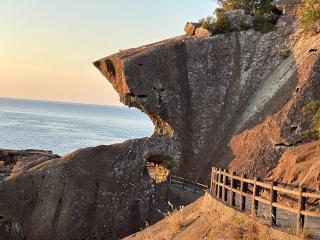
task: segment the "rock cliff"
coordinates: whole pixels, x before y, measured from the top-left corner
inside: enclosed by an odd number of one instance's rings
[[[28,169],[19,175],[8,177],[0,186],[0,239],[10,240],[35,239],[39,240],[102,239],[118,239],[136,231],[145,226],[146,222],[151,223],[159,217],[158,209],[165,211],[162,206],[166,205],[165,188],[161,188],[161,184],[156,187],[154,182],[149,176],[143,155],[148,155],[149,151],[156,152],[161,143],[155,140],[147,143],[142,139],[127,141],[121,144],[82,149],[76,151],[61,158],[54,159],[41,163],[34,162],[34,166]]]
[[[158,216],[157,209],[164,209],[167,191],[162,184],[156,184],[148,174],[147,163],[163,167],[166,173],[171,171],[195,180],[207,180],[211,166],[224,167],[254,175],[265,176],[276,166],[282,154],[293,146],[305,141],[300,133],[308,127],[308,122],[302,118],[301,109],[310,99],[320,99],[320,87],[319,83],[320,71],[320,35],[308,36],[299,32],[294,17],[289,12],[279,20],[276,31],[264,34],[251,30],[220,34],[205,38],[182,36],[138,48],[126,50],[97,61],[93,64],[107,77],[120,96],[120,100],[130,107],[135,107],[148,114],[155,126],[154,135],[148,138],[127,141],[121,144],[82,149],[62,157],[33,163],[23,170],[20,174],[8,177],[0,184],[0,235],[2,239],[47,239],[118,239],[136,231],[145,225],[145,221],[152,223]]]
[[[93,63],[111,83],[119,94],[122,102],[130,107],[136,107],[149,115],[155,126],[154,138],[162,137],[162,147],[171,149],[167,154],[172,157],[172,168],[180,174],[197,180],[206,178],[212,165],[236,170],[255,175],[265,176],[277,163],[281,155],[287,148],[302,141],[300,134],[303,124],[301,109],[306,102],[319,97],[319,68],[320,36],[305,36],[298,31],[298,27],[293,15],[288,10],[286,15],[281,17],[278,22],[276,31],[265,34],[252,30],[220,34],[205,38],[183,36],[138,48],[126,50],[102,59]],[[308,51],[312,48],[317,51]]]

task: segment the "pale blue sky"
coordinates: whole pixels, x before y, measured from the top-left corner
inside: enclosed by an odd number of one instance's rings
[[[111,54],[121,49],[138,46],[183,34],[183,28],[186,21],[196,21],[211,14],[216,6],[214,0],[49,0],[0,0],[0,97],[9,97],[92,103],[118,105],[118,96],[112,88],[91,64],[93,61]]]

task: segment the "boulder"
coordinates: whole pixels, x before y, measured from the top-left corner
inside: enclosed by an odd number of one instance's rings
[[[244,28],[249,28],[253,27],[253,17],[254,16],[245,14],[245,11],[241,9],[237,10],[226,11],[225,16],[226,17],[228,21],[230,26],[230,30],[233,31],[241,30]]]
[[[195,32],[195,36],[200,37],[208,37],[212,36],[212,32],[209,30],[202,27],[200,27],[196,29]]]
[[[0,239],[13,240],[33,239],[42,240],[62,240],[119,239],[144,227],[147,221],[151,225],[160,214],[156,210],[166,211],[157,204],[156,194],[166,196],[166,194],[161,194],[161,184],[156,187],[154,180],[149,176],[146,165],[146,159],[149,155],[151,150],[159,153],[165,149],[158,149],[158,146],[162,146],[160,138],[145,142],[144,139],[128,141],[122,144],[82,149],[78,150],[63,157],[40,163],[17,175],[6,178],[0,185]],[[165,200],[160,201],[166,204]]]
[[[201,26],[199,25],[201,24],[192,22],[187,22],[184,28],[184,32],[185,31],[187,36],[192,36],[194,35],[197,28]]]

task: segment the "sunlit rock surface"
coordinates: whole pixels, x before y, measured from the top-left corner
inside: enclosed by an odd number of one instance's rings
[[[97,239],[118,239],[138,230],[159,217],[157,209],[164,209],[167,191],[159,184],[152,180],[147,170],[147,162],[164,167],[165,172],[172,172],[196,181],[208,179],[211,166],[223,167],[257,176],[264,176],[276,166],[282,154],[292,147],[304,141],[300,133],[309,126],[301,113],[302,107],[312,99],[320,99],[320,90],[319,35],[307,36],[296,31],[297,25],[289,14],[280,19],[277,30],[266,35],[252,30],[227,33],[205,38],[183,36],[142,47],[123,51],[95,62],[95,66],[107,77],[120,96],[120,100],[126,105],[140,109],[150,117],[155,126],[154,135],[148,138],[127,141],[121,144],[82,149],[61,158],[36,163],[18,174],[7,178],[0,185],[0,237],[6,239],[38,239],[42,240]]]
[[[286,150],[281,144],[296,144],[301,141],[299,132],[302,119],[301,108],[309,99],[318,97],[319,93],[314,90],[320,87],[316,81],[319,77],[319,51],[308,53],[311,47],[319,49],[319,35],[311,37],[296,32],[298,28],[291,15],[285,15],[280,20],[281,24],[276,31],[265,34],[252,30],[220,34],[205,38],[183,36],[138,48],[125,50],[93,63],[111,83],[118,92],[123,103],[131,107],[136,107],[148,114],[155,124],[155,132],[153,137],[162,136],[163,147],[173,149],[168,153],[174,160],[176,173],[195,179],[207,179],[211,165],[232,169],[255,175],[265,176],[277,163],[282,153]]]

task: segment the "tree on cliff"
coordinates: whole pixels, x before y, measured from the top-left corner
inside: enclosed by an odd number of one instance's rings
[[[214,15],[200,20],[201,26],[209,30],[213,33],[224,33],[230,31],[230,25],[225,15],[227,11],[243,9],[248,14],[253,16],[253,28],[258,31],[265,33],[274,30],[276,26],[274,26],[278,19],[280,14],[274,11],[275,9],[271,4],[270,0],[216,0],[221,7],[215,10]],[[245,30],[249,28],[245,23],[241,24],[241,29]]]
[[[227,11],[239,9],[243,9],[247,12],[253,14],[255,14],[255,12],[260,10],[265,12],[267,11],[271,11],[272,9],[271,5],[270,0],[217,0],[218,4],[222,7],[223,10]]]

